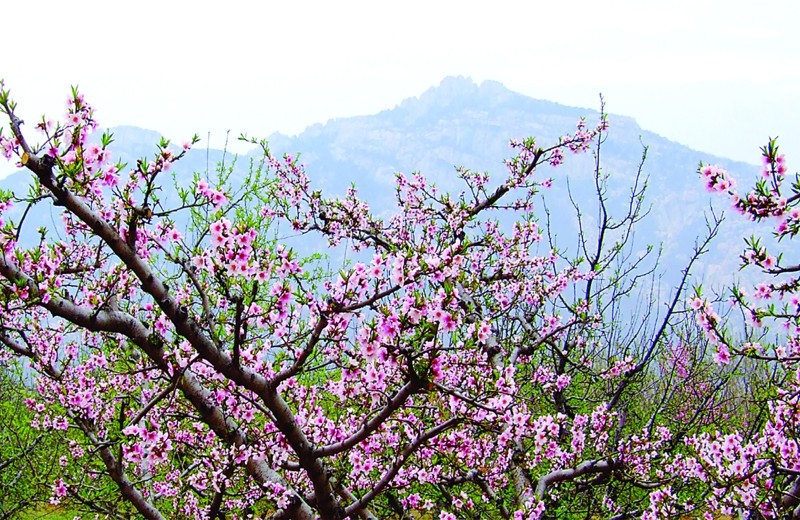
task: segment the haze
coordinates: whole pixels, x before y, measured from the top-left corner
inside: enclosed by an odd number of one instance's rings
[[[789,0],[764,3],[679,0],[661,4],[637,1],[510,2],[490,4],[482,2],[283,2],[278,5],[244,2],[143,2],[14,2],[4,6],[4,48],[0,62],[0,74],[20,105],[20,115],[32,122],[43,113],[60,117],[70,85],[77,84],[98,110],[97,115],[104,127],[125,124],[157,130],[179,142],[196,132],[213,147],[223,147],[227,130],[265,137],[275,131],[295,135],[307,126],[333,118],[367,114],[390,108],[406,97],[417,96],[449,75],[466,75],[476,81],[495,80],[520,93],[565,104],[596,109],[602,91],[610,112],[634,117],[642,127],[699,150],[749,162],[758,161],[758,148],[768,137],[778,135],[792,171],[798,169],[800,102],[796,95],[800,64],[800,45],[794,35],[799,9]]]

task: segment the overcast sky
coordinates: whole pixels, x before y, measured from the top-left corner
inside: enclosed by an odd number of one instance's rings
[[[28,0],[4,3],[0,73],[19,104],[19,113],[30,121],[45,113],[60,117],[70,85],[77,84],[95,106],[103,126],[129,124],[156,130],[175,140],[211,133],[211,146],[222,147],[226,130],[264,137],[275,131],[296,135],[307,126],[333,118],[375,113],[421,93],[449,75],[466,75],[478,82],[493,79],[522,94],[576,106],[597,108],[598,92],[604,94],[609,112],[633,116],[642,127],[699,150],[756,163],[759,149],[769,135],[780,135],[792,171],[800,168],[800,41],[797,30],[800,10],[793,1],[739,1],[671,0],[667,2],[597,0],[494,2],[437,2],[433,0],[396,2],[312,1],[304,2],[176,1],[96,2]]]

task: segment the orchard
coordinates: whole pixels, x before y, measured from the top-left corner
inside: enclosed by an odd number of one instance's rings
[[[60,120],[21,121],[10,92],[2,86],[0,108],[6,122],[0,140],[2,155],[31,173],[28,193],[0,193],[0,368],[25,411],[1,416],[0,431],[26,433],[0,450],[0,475],[16,460],[33,460],[34,440],[46,448],[50,464],[28,463],[25,479],[48,482],[42,499],[104,518],[314,519],[375,518],[719,518],[721,514],[753,518],[800,518],[800,455],[797,444],[800,346],[800,267],[753,236],[742,253],[743,266],[763,272],[764,283],[714,296],[692,286],[691,273],[723,222],[716,214],[693,246],[679,282],[666,296],[656,290],[657,252],[633,257],[625,246],[645,212],[646,181],[641,165],[625,208],[609,207],[600,153],[609,125],[604,115],[594,125],[583,121],[556,142],[512,141],[502,176],[459,168],[460,193],[442,193],[420,173],[396,175],[396,205],[391,214],[373,212],[354,186],[342,197],[330,198],[317,189],[298,157],[272,155],[267,142],[249,139],[261,152],[242,181],[222,166],[214,175],[180,171],[182,159],[198,139],[177,145],[162,140],[155,155],[127,166],[115,161],[112,134],[102,133],[88,101],[75,89]],[[800,185],[785,185],[787,167],[774,139],[763,150],[763,176],[748,193],[738,191],[733,176],[721,168],[701,164],[697,186],[730,198],[736,212],[759,222],[786,247],[800,228]],[[580,227],[581,255],[568,255],[551,243],[537,198],[558,180],[558,165],[581,153],[594,153],[598,220]],[[54,214],[52,226],[36,230],[25,225],[33,211]],[[642,294],[643,304],[632,310],[626,306],[631,294]],[[304,246],[324,244],[329,255]]]

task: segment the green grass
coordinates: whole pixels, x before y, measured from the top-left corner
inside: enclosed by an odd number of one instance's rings
[[[77,516],[81,516],[77,512],[61,506],[41,505],[35,508],[26,510],[18,515],[19,520],[71,520]]]

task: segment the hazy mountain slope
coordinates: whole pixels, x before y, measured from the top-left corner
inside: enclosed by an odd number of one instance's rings
[[[271,135],[270,144],[273,153],[300,153],[315,186],[330,194],[342,193],[352,181],[359,187],[361,195],[379,211],[393,206],[393,184],[395,171],[422,171],[444,189],[461,189],[454,174],[454,164],[503,175],[502,159],[510,155],[508,139],[535,136],[542,145],[554,143],[559,136],[572,132],[578,119],[585,116],[590,124],[597,120],[598,112],[534,99],[512,92],[496,82],[476,83],[461,77],[446,79],[417,98],[407,99],[394,108],[375,115],[337,119],[313,126],[297,136]],[[703,154],[640,128],[633,119],[610,114],[611,132],[602,148],[601,161],[603,170],[611,175],[609,195],[618,205],[622,203],[636,172],[645,145],[649,148],[644,173],[650,177],[649,202],[653,204],[649,219],[640,224],[635,247],[663,243],[667,281],[673,281],[688,255],[695,236],[704,230],[704,215],[710,199],[696,173],[699,161],[721,164],[748,177],[756,170],[753,166]],[[553,188],[545,194],[560,248],[574,246],[577,228],[575,212],[567,196],[568,181],[584,215],[590,218],[597,213],[592,180],[593,158],[589,155],[567,158],[564,166],[554,170],[544,169],[540,175],[554,178]],[[728,279],[738,266],[738,255],[747,223],[732,214],[699,275],[717,283]],[[717,197],[716,208],[724,208],[727,200]]]
[[[597,120],[597,112],[530,98],[511,91],[496,82],[475,83],[463,77],[444,79],[438,86],[375,115],[337,119],[318,124],[293,137],[276,134],[269,137],[271,150],[277,154],[299,152],[315,187],[330,195],[342,194],[352,181],[359,187],[360,193],[376,211],[390,213],[394,204],[394,172],[420,170],[444,189],[461,190],[453,171],[456,164],[502,176],[502,159],[509,156],[508,140],[533,135],[544,146],[555,142],[558,136],[572,132],[579,117],[586,116],[590,125]],[[624,199],[641,157],[642,145],[650,147],[644,171],[650,178],[649,202],[653,205],[651,216],[639,226],[635,248],[663,242],[665,249],[663,267],[671,284],[685,260],[695,236],[703,231],[703,213],[708,207],[709,198],[696,172],[699,161],[719,163],[750,177],[755,167],[718,158],[698,152],[641,129],[632,118],[613,115],[613,99],[609,100],[611,130],[602,150],[602,168],[611,175],[610,198],[618,204]],[[545,194],[560,248],[574,246],[577,227],[574,210],[567,197],[568,181],[584,215],[590,218],[597,213],[592,182],[593,160],[590,154],[578,157],[568,157],[564,166],[554,170],[543,169],[541,177],[554,177],[553,188]],[[737,257],[747,225],[733,215],[704,264],[701,276],[716,283],[728,281],[738,265]],[[160,134],[130,127],[115,128],[114,154],[132,166],[138,156],[152,156]],[[196,149],[174,167],[180,183],[188,182],[193,171],[211,171],[223,156],[221,151]],[[29,179],[22,171],[0,182],[0,188],[23,191]],[[43,223],[33,224],[30,229],[47,224],[50,216],[36,215]],[[716,206],[724,207],[726,201],[719,199]],[[239,160],[239,167],[246,166],[247,160]]]

